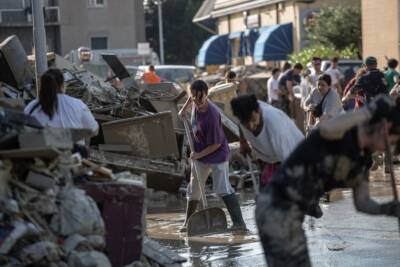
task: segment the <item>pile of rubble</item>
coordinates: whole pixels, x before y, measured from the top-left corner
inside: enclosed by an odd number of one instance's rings
[[[82,164],[78,155],[72,155],[66,148],[70,143],[72,149],[72,141],[67,138],[72,136],[60,129],[32,129],[26,125],[34,126],[30,118],[6,109],[1,109],[0,152],[0,266],[112,266],[107,257],[103,252],[105,245],[105,225],[95,201],[82,190],[74,186],[74,178],[82,172]]]

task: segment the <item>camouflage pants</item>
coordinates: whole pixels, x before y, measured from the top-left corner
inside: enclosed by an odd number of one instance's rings
[[[258,196],[256,208],[256,220],[268,267],[307,267],[312,265],[308,254],[307,243],[304,231],[302,227],[302,223],[304,219],[304,213],[300,210],[296,204],[290,201],[282,199],[276,199],[270,188]]]

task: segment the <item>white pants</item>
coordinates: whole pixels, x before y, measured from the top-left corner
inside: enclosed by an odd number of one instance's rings
[[[206,181],[210,173],[213,180],[213,190],[218,196],[222,197],[234,193],[234,190],[231,185],[229,181],[229,162],[227,161],[222,163],[214,164],[206,164],[199,161],[194,161],[196,165],[197,177],[200,181],[203,191],[205,186]],[[189,200],[200,200],[201,196],[199,188],[199,184],[193,175],[194,171],[195,171],[192,163],[191,170],[191,178],[190,182],[188,186],[187,195]]]

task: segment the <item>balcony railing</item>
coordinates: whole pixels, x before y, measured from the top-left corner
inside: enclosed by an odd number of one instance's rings
[[[0,9],[0,26],[26,26],[32,24],[32,16],[31,9],[26,8],[24,9]],[[60,23],[60,16],[59,7],[53,6],[49,7],[44,7],[44,16],[45,24],[49,25],[56,25]]]

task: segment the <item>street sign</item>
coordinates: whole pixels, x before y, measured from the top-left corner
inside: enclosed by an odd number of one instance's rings
[[[150,44],[148,42],[144,42],[142,43],[138,43],[138,54],[141,55],[147,55],[151,53]]]

